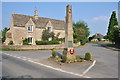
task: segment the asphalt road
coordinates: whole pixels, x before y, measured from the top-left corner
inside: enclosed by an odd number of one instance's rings
[[[2,75],[5,79],[5,77],[8,78],[80,78],[79,76],[71,75],[72,74],[67,74],[63,72],[61,72],[51,69],[35,64],[30,62],[21,60],[16,58],[11,57],[3,54],[3,62],[2,67],[3,67],[2,71]]]
[[[94,78],[117,78],[118,76],[118,51],[114,51],[109,49],[107,49],[103,47],[98,44],[88,43],[87,45],[77,48],[75,48],[75,50],[76,54],[81,56],[84,57],[84,55],[86,52],[90,52],[92,55],[92,59],[95,59],[97,61],[94,67],[89,70],[85,75]],[[58,78],[58,77],[60,78],[79,77],[77,76],[76,76],[64,73],[57,71],[52,70],[41,66],[36,64],[30,63],[26,61],[24,61],[17,59],[4,55],[3,54],[3,59],[2,64],[3,68],[2,70],[3,76],[14,77],[23,77],[21,76],[30,77],[36,77],[55,78],[53,77]],[[45,51],[6,51],[2,52],[5,53],[18,56],[24,56],[30,58],[34,60],[40,60],[46,59],[51,55],[51,51],[49,50]],[[79,73],[80,72],[80,66],[75,66],[75,69],[74,66],[75,65],[70,65],[73,67],[68,67],[75,71],[75,73]],[[62,50],[56,50],[60,53],[62,53]],[[81,67],[81,68],[85,68],[86,67]],[[79,67],[79,71],[78,69]]]

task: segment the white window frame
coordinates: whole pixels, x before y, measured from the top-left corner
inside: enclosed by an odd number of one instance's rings
[[[33,32],[33,25],[28,25],[28,32]],[[30,29],[30,30],[29,31],[29,29]]]
[[[33,38],[31,37],[28,37],[28,43],[31,44],[33,43]],[[31,38],[31,42],[29,39]]]
[[[46,27],[48,28],[48,32],[51,33],[52,31],[52,27],[50,27]],[[49,29],[49,28],[50,28],[50,32]]]

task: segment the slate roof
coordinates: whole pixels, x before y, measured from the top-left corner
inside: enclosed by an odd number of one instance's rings
[[[37,21],[34,16],[23,15],[19,14],[12,14],[14,26],[21,27],[25,27],[25,24],[29,21],[30,17],[35,24],[37,28],[45,28],[47,23],[48,23],[50,20],[52,24],[54,29],[65,29],[66,24],[65,21],[55,19],[40,17],[38,17]]]

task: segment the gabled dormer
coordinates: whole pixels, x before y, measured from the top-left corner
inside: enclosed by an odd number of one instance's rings
[[[28,22],[26,23],[26,27],[28,31],[29,32],[33,32],[35,27],[35,25],[31,18],[30,18]]]
[[[49,32],[52,32],[53,30],[53,26],[51,22],[52,21],[48,21],[48,23],[46,25],[46,30],[47,28]]]

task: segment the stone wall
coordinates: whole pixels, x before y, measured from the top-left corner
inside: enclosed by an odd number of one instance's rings
[[[18,45],[8,46],[4,45],[3,48],[17,49],[53,49],[53,48],[57,49],[61,48],[65,48],[65,44],[59,44],[55,45]],[[77,43],[72,45],[75,47],[76,47],[80,45],[80,43]]]

